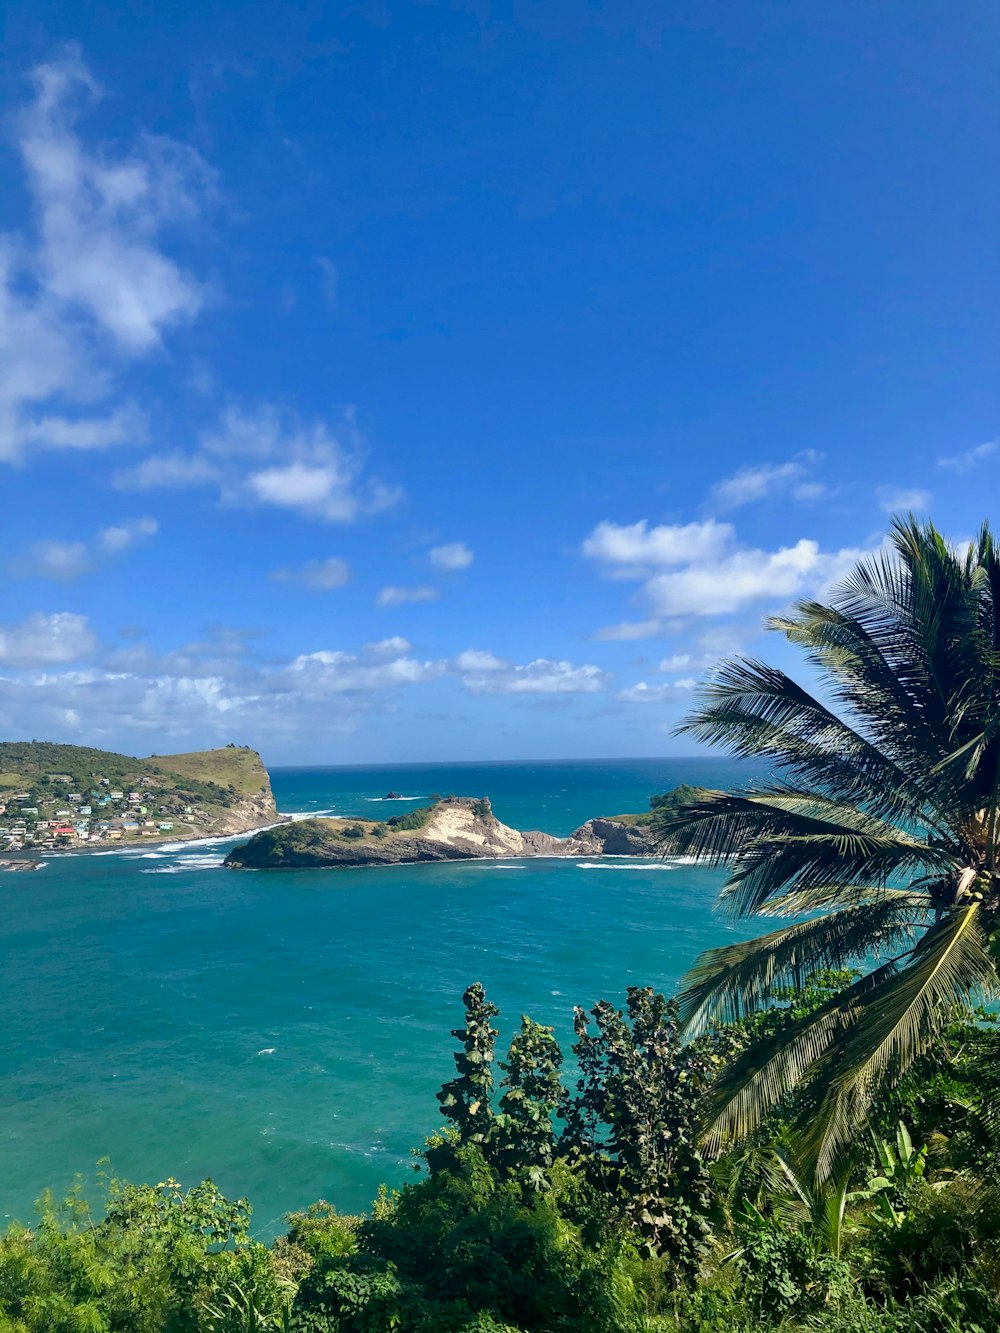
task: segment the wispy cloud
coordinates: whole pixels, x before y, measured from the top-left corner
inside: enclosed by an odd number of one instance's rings
[[[347,523],[392,507],[399,501],[403,492],[366,475],[364,450],[350,413],[345,414],[337,430],[322,420],[303,421],[267,402],[250,408],[232,403],[224,412],[217,426],[203,434],[197,452],[153,455],[114,477],[119,488],[143,490],[214,484],[223,503],[243,506],[266,505],[328,522]]]
[[[32,667],[64,664],[77,661],[90,655],[96,647],[96,639],[85,616],[68,612],[47,613],[36,612],[17,624],[0,625],[0,665],[15,667]]]
[[[130,148],[87,145],[78,130],[83,112],[103,95],[75,46],[68,46],[57,59],[37,65],[31,73],[32,96],[12,123],[38,228],[33,233],[0,241],[0,458],[11,460],[37,449],[99,449],[143,439],[143,416],[130,404],[107,405],[121,367],[158,349],[168,328],[195,318],[207,300],[205,288],[194,275],[165,254],[158,241],[164,226],[193,221],[203,210],[215,191],[212,172],[194,150],[161,136],[142,135]]]
[[[465,688],[474,694],[517,695],[591,694],[604,690],[610,678],[605,671],[593,664],[575,665],[567,661],[556,661],[540,658],[523,665],[514,664],[481,650],[468,650],[457,657],[454,664]]]
[[[328,591],[345,586],[350,581],[350,567],[346,561],[337,557],[330,557],[325,559],[310,561],[300,568],[283,567],[273,571],[270,576],[273,581],[296,583],[317,591]]]
[[[455,542],[442,545],[431,549],[428,557],[432,565],[441,570],[448,571],[456,571],[466,569],[474,562],[474,552],[464,542]]]
[[[970,471],[985,459],[995,453],[1000,442],[995,440],[986,442],[965,451],[957,455],[937,458],[938,466],[964,474]]]
[[[337,268],[331,259],[326,256],[316,256],[316,263],[320,272],[322,289],[327,305],[332,309],[336,308],[338,295],[339,273]]]
[[[615,697],[621,702],[642,704],[661,703],[688,693],[697,686],[696,678],[690,677],[668,683],[651,685],[644,681],[640,681],[634,685],[618,692]]]
[[[74,580],[100,567],[106,559],[125,554],[156,534],[159,525],[151,515],[127,520],[100,530],[94,537],[86,541],[41,540],[32,544],[24,555],[12,559],[8,567],[13,574],[66,582]]]
[[[395,607],[408,603],[424,603],[438,600],[442,594],[436,588],[426,585],[411,587],[390,585],[382,588],[377,595],[375,601],[376,606],[383,608]]]
[[[879,486],[875,494],[880,508],[888,514],[925,511],[929,508],[932,501],[932,493],[924,489],[893,486]]]
[[[795,499],[803,501],[817,499],[826,492],[821,483],[808,480],[810,471],[822,461],[822,455],[814,450],[804,450],[787,462],[779,464],[746,465],[713,486],[709,493],[709,507],[718,512],[725,512],[765,499],[789,494]]]
[[[638,621],[625,621],[603,627],[594,632],[592,639],[602,642],[617,642],[640,641],[662,634],[664,630],[661,623],[657,618]]]

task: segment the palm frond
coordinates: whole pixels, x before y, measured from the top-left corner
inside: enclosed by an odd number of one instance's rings
[[[873,990],[858,1009],[849,1032],[828,1061],[833,1078],[819,1110],[803,1140],[803,1148],[815,1164],[817,1178],[825,1178],[839,1164],[866,1120],[876,1097],[898,1081],[939,1031],[952,1005],[967,1003],[975,992],[996,988],[995,964],[986,949],[980,922],[981,904],[973,903],[952,912],[929,929],[913,952],[909,964],[884,985]]]
[[[797,922],[763,936],[706,951],[684,977],[678,997],[681,1018],[689,1034],[697,1034],[712,1018],[731,1022],[765,1005],[779,988],[801,983],[803,978],[818,970],[842,968],[861,958],[911,941],[914,929],[925,915],[928,906],[917,894],[885,894],[870,901],[803,922]]]
[[[861,1001],[895,974],[899,960],[889,959],[813,1011],[766,1040],[756,1043],[743,1052],[715,1083],[705,1103],[703,1136],[707,1149],[713,1153],[749,1137],[787,1094],[804,1082],[852,1024]]]
[[[868,813],[813,794],[785,790],[742,795],[715,793],[658,816],[653,822],[658,846],[662,852],[691,855],[712,865],[729,865],[732,874],[720,898],[737,916],[760,911],[773,895],[805,891],[822,885],[885,884],[894,876],[924,872],[945,873],[954,866],[954,854],[946,847],[923,841]]]
[[[793,777],[846,803],[860,803],[876,814],[907,820],[933,819],[939,832],[944,831],[944,820],[933,804],[933,793],[920,778],[879,749],[868,737],[830,710],[784,672],[749,658],[736,658],[724,664],[701,691],[696,708],[677,730],[707,744],[720,745],[738,756],[764,758]]]

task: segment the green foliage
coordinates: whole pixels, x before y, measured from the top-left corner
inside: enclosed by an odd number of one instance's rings
[[[766,1222],[748,1229],[737,1260],[743,1279],[742,1299],[760,1322],[775,1323],[789,1316],[801,1316],[823,1308],[837,1291],[847,1290],[852,1279],[849,1267],[839,1259],[814,1245],[803,1231],[787,1231],[775,1224]]]
[[[564,1105],[566,1095],[559,1077],[563,1056],[550,1028],[541,1026],[523,1014],[520,1032],[513,1038],[506,1061],[502,1064],[505,1074],[495,1130],[497,1140],[494,1155],[501,1168],[510,1174],[522,1173],[533,1189],[547,1189],[546,1170],[551,1168],[555,1154],[556,1142],[553,1115]]]
[[[426,1179],[403,1189],[390,1216],[364,1223],[359,1235],[364,1253],[382,1263],[381,1274],[392,1276],[399,1286],[394,1314],[399,1328],[414,1333],[454,1333],[477,1326],[484,1315],[499,1325],[541,1332],[586,1328],[598,1333],[633,1333],[642,1304],[629,1270],[635,1252],[610,1230],[589,1238],[568,1217],[579,1202],[579,1183],[565,1163],[553,1171],[547,1193],[526,1192],[519,1181],[506,1177],[488,1164],[479,1143],[456,1146]]]
[[[294,864],[297,859],[320,854],[330,834],[326,826],[318,820],[302,820],[264,830],[254,835],[249,842],[234,850],[231,856],[236,858],[245,853],[252,856],[253,864],[259,866]]]
[[[417,807],[402,814],[391,817],[385,821],[387,826],[391,831],[396,833],[419,830],[426,825],[435,807],[432,805],[424,807]]]
[[[355,1252],[357,1248],[357,1228],[361,1218],[341,1216],[332,1205],[322,1200],[310,1205],[307,1209],[290,1214],[288,1218],[289,1228],[286,1239],[289,1244],[300,1247],[314,1258],[327,1257],[341,1257]]]
[[[704,1047],[682,1048],[676,1008],[650,989],[629,988],[627,1017],[603,1000],[591,1010],[597,1032],[591,1033],[586,1013],[575,1010],[576,1043],[573,1048],[580,1070],[576,1097],[567,1102],[562,1149],[580,1161],[593,1185],[614,1197],[651,1254],[670,1253],[680,1270],[689,1273],[696,1269],[708,1231],[708,1173],[696,1143],[704,1087],[712,1072],[712,1060]]]
[[[500,1011],[487,1000],[483,986],[476,981],[463,994],[465,1010],[465,1028],[452,1030],[451,1035],[463,1043],[463,1049],[455,1054],[457,1077],[444,1085],[437,1096],[444,1114],[454,1127],[459,1144],[484,1143],[490,1138],[494,1125],[494,1116],[491,1104],[494,1082],[493,1068],[497,1031],[490,1024]]]
[[[40,1201],[38,1225],[33,1231],[13,1226],[0,1241],[0,1309],[10,1328],[22,1333],[200,1333],[246,1328],[275,1327],[286,1295],[272,1268],[268,1250],[249,1238],[250,1207],[245,1200],[227,1201],[209,1180],[185,1192],[172,1180],[157,1186],[131,1186],[113,1178],[105,1183],[106,1216],[95,1219],[78,1188],[59,1204],[47,1194]],[[242,1307],[244,1324],[237,1322]]]
[[[954,1278],[968,1270],[984,1247],[994,1248],[1000,1233],[1000,1217],[974,1181],[961,1177],[937,1185],[920,1182],[911,1185],[896,1216],[887,1221],[880,1212],[873,1215],[869,1223],[864,1280],[866,1287],[874,1293],[899,1299],[914,1296],[924,1287],[943,1278]]]

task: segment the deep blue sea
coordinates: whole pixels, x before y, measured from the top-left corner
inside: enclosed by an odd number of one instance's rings
[[[434,1092],[453,1074],[451,1028],[460,1025],[463,987],[480,979],[502,1011],[499,1027],[505,1040],[523,1012],[552,1025],[568,1047],[574,1006],[606,997],[619,1002],[630,984],[650,984],[669,992],[702,948],[752,932],[712,914],[720,875],[685,863],[538,860],[330,871],[238,872],[221,869],[230,842],[52,857],[38,873],[0,876],[4,904],[0,977],[0,1215],[28,1221],[41,1188],[66,1189],[79,1172],[93,1180],[100,1158],[128,1179],[156,1182],[172,1175],[189,1185],[210,1174],[226,1193],[251,1197],[256,1231],[265,1239],[280,1230],[285,1212],[324,1197],[346,1212],[367,1208],[380,1182],[398,1185],[412,1173],[410,1151],[441,1124]],[[591,816],[647,809],[650,794],[686,782],[731,788],[749,781],[749,769],[725,760],[673,759],[373,768],[277,769],[270,775],[281,812],[371,816],[412,807],[377,803],[392,788],[414,798],[437,794],[488,795],[502,821],[563,836]]]

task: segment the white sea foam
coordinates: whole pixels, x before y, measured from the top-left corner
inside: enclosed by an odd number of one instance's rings
[[[198,870],[223,868],[223,859],[217,854],[203,854],[197,854],[177,857],[167,865],[143,870],[139,873],[148,874],[174,874]]]
[[[310,819],[317,818],[343,819],[348,817],[336,814],[331,810],[315,810],[313,811],[301,811],[287,812],[287,819],[293,822],[299,822]]]
[[[257,1053],[258,1056],[274,1054],[277,1048],[261,1048]]]
[[[600,870],[649,871],[669,871],[673,869],[673,865],[658,861],[650,861],[642,860],[635,863],[583,862],[576,863],[576,869]]]

